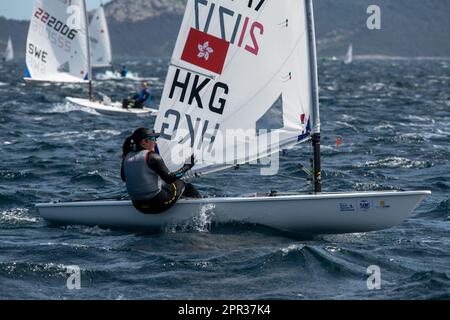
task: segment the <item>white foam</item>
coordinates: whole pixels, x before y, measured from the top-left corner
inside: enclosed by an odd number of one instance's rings
[[[79,226],[75,225],[73,226],[67,226],[61,227],[65,230],[69,231],[73,231],[77,233],[88,235],[99,236],[104,236],[109,235],[113,233],[114,232],[108,229],[103,229],[97,226],[93,227],[85,226]]]
[[[146,79],[139,76],[137,73],[128,72],[127,76],[125,78],[121,76],[122,75],[118,72],[115,72],[107,70],[104,74],[100,74],[96,76],[96,79],[99,80],[122,80],[127,79],[125,80],[141,81]]]
[[[59,132],[47,133],[43,134],[43,137],[48,138],[54,138],[58,140],[67,141],[71,141],[75,139],[80,139],[95,140],[100,137],[113,137],[122,134],[118,131],[105,129],[107,130],[82,131],[84,132],[74,131],[63,131]]]
[[[182,224],[170,224],[164,228],[164,232],[169,233],[175,233],[180,232],[182,233],[187,232],[206,233],[210,232],[212,221],[214,214],[215,204],[206,204],[201,207],[199,212],[190,220]]]
[[[356,164],[354,167],[359,168],[374,168],[378,167],[383,168],[409,168],[407,169],[416,168],[423,168],[428,164],[424,161],[414,161],[409,159],[397,157],[390,157],[392,158],[387,158],[379,160],[373,161],[367,161],[363,163]]]
[[[336,122],[337,125],[341,125],[341,126],[349,128],[356,132],[359,132],[358,128],[353,125],[350,124],[345,122],[337,121]]]
[[[39,219],[28,214],[30,210],[23,208],[14,208],[16,209],[11,209],[1,212],[0,217],[0,222],[15,223],[27,222],[31,223],[35,223],[39,221]]]
[[[391,129],[392,129],[396,128],[392,125],[390,124],[384,124],[380,125],[374,128],[375,131],[383,131]]]
[[[77,106],[68,102],[64,103],[59,103],[55,105],[54,106],[54,107],[48,110],[43,110],[43,113],[60,113],[64,114],[70,112],[79,111],[81,110],[86,111],[84,110],[88,108],[83,108],[79,106]]]
[[[332,246],[329,246],[325,247],[325,250],[328,251],[328,252],[333,254],[341,251],[341,249],[337,247]]]
[[[306,245],[298,244],[293,244],[289,246],[287,247],[289,248],[285,248],[281,249],[282,255],[285,256],[286,256],[290,253],[296,251],[302,251],[305,246]]]

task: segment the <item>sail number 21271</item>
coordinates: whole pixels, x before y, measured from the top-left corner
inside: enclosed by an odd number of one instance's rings
[[[242,47],[247,51],[255,55],[258,55],[260,50],[259,41],[264,34],[264,25],[257,21],[251,21],[250,17],[245,17],[241,14],[234,11],[223,6],[218,6],[214,3],[209,3],[208,0],[195,0],[195,28],[207,33],[213,23],[219,24],[220,30],[220,39],[230,42],[230,44]],[[265,1],[266,0],[260,0],[254,1],[250,0],[248,4],[248,8],[258,11],[260,10]],[[206,19],[203,24],[203,29],[201,30],[200,23],[200,15],[201,7],[206,7],[207,9]]]

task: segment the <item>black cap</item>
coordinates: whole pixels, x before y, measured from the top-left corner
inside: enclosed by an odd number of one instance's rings
[[[142,140],[149,138],[159,138],[160,136],[160,134],[155,132],[156,131],[145,128],[141,128],[139,129],[138,129],[134,132],[132,137],[135,143],[139,144]]]

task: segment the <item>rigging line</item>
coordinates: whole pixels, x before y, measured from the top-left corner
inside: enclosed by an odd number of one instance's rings
[[[296,177],[283,174],[278,174],[277,176],[286,178],[294,180],[296,180],[304,182],[308,182],[308,180],[303,178]]]
[[[206,171],[202,172],[195,172],[191,174],[193,175],[192,179],[197,178],[198,178],[211,174],[224,171],[231,169],[238,169],[242,166],[245,165],[249,165],[250,162],[253,161],[261,159],[261,157],[258,158],[252,159],[245,163],[239,164],[229,165],[225,165],[221,166],[216,164],[217,163],[212,163],[210,164],[217,165],[215,169],[210,169]],[[265,157],[269,157],[276,153],[281,151],[284,148],[301,144],[309,142],[311,139],[311,137],[307,137],[307,138],[301,141],[299,141],[292,139],[287,140],[280,148],[275,151],[271,152],[264,156]],[[209,167],[204,167],[207,168]]]
[[[217,77],[214,75],[210,74],[210,75],[185,67],[182,66],[176,63],[178,62],[174,60],[176,59],[172,59],[169,65],[186,71],[198,74],[199,75],[203,76],[210,79],[214,81]]]

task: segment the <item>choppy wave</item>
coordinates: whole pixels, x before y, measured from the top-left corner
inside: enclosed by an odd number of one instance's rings
[[[419,169],[430,168],[432,165],[432,163],[428,161],[424,161],[412,160],[404,158],[396,157],[392,157],[373,161],[368,161],[354,165],[355,168],[398,168],[415,169]]]
[[[211,223],[217,209],[208,204],[184,224],[172,225],[153,233],[136,234],[83,226],[60,227],[46,224],[37,213],[33,204],[57,200],[98,199],[127,194],[119,175],[122,142],[137,127],[153,127],[155,119],[106,116],[65,102],[67,96],[86,96],[88,88],[78,85],[38,85],[31,87],[21,82],[19,71],[12,67],[0,75],[0,227],[0,284],[0,298],[21,299],[322,299],[448,299],[450,264],[448,233],[450,229],[449,181],[450,133],[450,81],[448,61],[358,60],[350,69],[332,61],[320,63],[321,109],[323,145],[323,188],[325,192],[429,189],[433,191],[407,222],[393,229],[371,233],[303,238],[261,226],[241,224],[215,225]],[[243,166],[240,170],[216,174],[193,181],[203,194],[234,196],[274,191],[311,192],[312,186],[298,164],[310,168],[311,147],[301,146],[282,155],[280,174],[274,177],[260,177],[258,168]],[[148,75],[155,102],[160,101],[167,70],[167,60],[127,61],[141,75]],[[113,75],[111,79],[94,83],[95,94],[103,93],[116,102],[138,89],[140,84],[131,80],[120,81]],[[66,286],[66,266],[78,265],[81,269],[83,290],[77,293],[68,292]],[[367,290],[367,268],[372,265],[380,266],[383,279],[382,290],[375,292]],[[334,144],[338,136],[345,142],[339,147]]]

